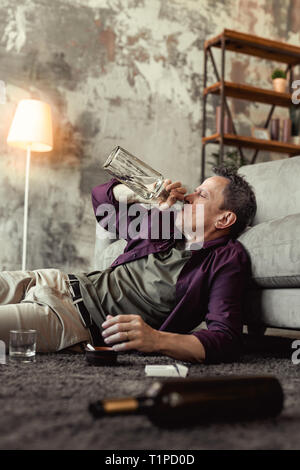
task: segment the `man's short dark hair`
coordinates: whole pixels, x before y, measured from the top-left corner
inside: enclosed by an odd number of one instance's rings
[[[233,167],[228,167],[221,165],[213,168],[213,171],[216,175],[224,177],[228,179],[230,183],[223,189],[224,202],[220,209],[223,210],[229,210],[235,213],[237,220],[230,228],[231,229],[230,233],[233,238],[237,238],[246,228],[247,226],[251,225],[256,213],[257,207],[255,195],[253,189],[242,175],[237,174],[237,168]]]

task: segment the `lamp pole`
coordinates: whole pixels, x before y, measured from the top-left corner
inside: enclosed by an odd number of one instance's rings
[[[30,161],[31,153],[31,148],[29,145],[27,148],[26,164],[25,185],[24,209],[24,213],[23,234],[23,243],[22,264],[22,270],[25,271],[26,269],[26,264],[27,242],[27,238],[28,216],[28,204],[29,182]]]
[[[26,158],[25,185],[24,210],[23,237],[22,270],[26,271],[27,238],[28,216],[28,205],[29,179],[31,152],[48,152],[52,150],[53,146],[52,124],[51,109],[49,104],[39,100],[29,99],[24,99],[19,102],[11,125],[7,139],[7,143],[12,146],[26,150],[27,155]]]

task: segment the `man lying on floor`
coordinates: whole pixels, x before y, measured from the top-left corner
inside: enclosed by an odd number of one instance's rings
[[[214,168],[214,176],[208,178],[191,194],[185,195],[186,191],[179,182],[166,181],[165,186],[169,194],[167,201],[160,201],[159,214],[163,212],[163,204],[169,211],[178,200],[190,205],[190,218],[176,216],[169,237],[132,237],[126,232],[127,244],[124,253],[117,258],[109,268],[102,271],[68,274],[56,269],[4,272],[0,273],[0,338],[8,345],[10,329],[37,329],[37,352],[47,352],[60,351],[79,343],[90,342],[94,345],[111,346],[114,350],[127,352],[133,350],[148,353],[156,353],[191,362],[223,362],[236,360],[242,351],[242,313],[244,293],[251,274],[250,260],[243,246],[236,239],[252,221],[256,211],[255,194],[243,177],[224,167]],[[115,210],[115,220],[114,229],[121,234],[120,196],[128,192],[128,188],[113,179],[107,183],[95,187],[92,192],[93,205],[97,221],[105,228],[111,230],[112,220],[108,215],[100,215],[99,207],[110,204]],[[198,240],[187,239],[185,233],[197,233],[197,205],[204,205],[204,217],[202,224],[203,241],[200,246]],[[131,198],[127,199],[128,207],[140,199],[131,192]],[[202,321],[206,321],[207,329],[195,329]],[[131,220],[127,211],[127,227]],[[180,231],[182,238],[174,236]]]

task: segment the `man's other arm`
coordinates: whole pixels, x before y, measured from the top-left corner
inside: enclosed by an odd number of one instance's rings
[[[132,315],[119,315],[114,317],[108,314],[106,321],[102,325],[104,330],[102,333],[105,343],[117,351],[122,351],[137,350],[143,352],[155,352],[182,360],[193,362],[202,362],[205,358],[205,351],[200,341],[194,336],[190,334],[183,334],[171,333],[157,330],[146,324],[140,315]]]

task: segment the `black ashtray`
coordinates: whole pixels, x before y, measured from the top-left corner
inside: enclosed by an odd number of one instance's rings
[[[111,347],[95,347],[95,350],[90,350],[86,348],[85,351],[86,359],[88,363],[94,365],[98,366],[105,365],[114,365],[117,361],[118,352],[114,351]]]

